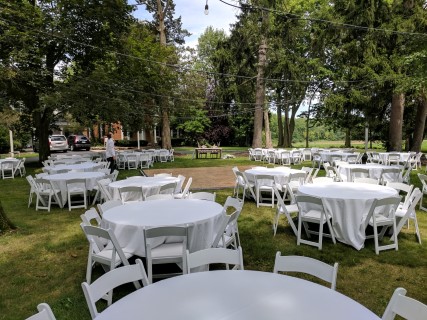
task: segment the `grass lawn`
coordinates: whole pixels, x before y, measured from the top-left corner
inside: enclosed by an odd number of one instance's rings
[[[80,285],[85,279],[88,244],[80,228],[80,215],[84,210],[75,209],[70,212],[66,209],[53,208],[51,212],[41,211],[36,212],[33,205],[27,209],[29,187],[25,178],[16,179],[0,180],[0,200],[10,220],[17,226],[17,230],[0,234],[0,276],[2,280],[0,288],[0,319],[23,319],[35,313],[37,304],[41,302],[49,303],[58,319],[91,319]],[[367,240],[366,247],[359,251],[341,243],[334,245],[329,239],[325,239],[322,251],[306,245],[296,246],[296,239],[290,227],[281,219],[277,234],[273,238],[272,223],[275,210],[268,207],[257,208],[253,201],[247,200],[239,220],[239,227],[244,256],[245,269],[268,271],[272,271],[276,251],[280,250],[285,255],[306,255],[329,263],[338,262],[339,266],[337,285],[337,290],[361,303],[377,314],[381,315],[396,286],[408,289],[408,295],[427,304],[427,249],[427,212],[417,211],[423,244],[419,246],[415,236],[413,226],[409,229],[404,228],[399,236],[399,251],[384,251],[377,256],[374,251],[373,240]],[[211,160],[191,160],[191,155],[176,156],[174,163],[156,164],[155,168],[177,168],[225,165],[234,166],[253,164],[244,156],[225,161]],[[232,189],[215,190],[218,202],[223,204],[227,196],[232,195]],[[132,286],[126,286],[114,292],[116,298],[132,290]],[[118,179],[137,174],[136,171],[121,171]],[[27,174],[41,172],[40,168],[28,167]],[[421,186],[414,170],[411,177],[414,184]],[[102,267],[95,267],[94,275],[102,273]]]

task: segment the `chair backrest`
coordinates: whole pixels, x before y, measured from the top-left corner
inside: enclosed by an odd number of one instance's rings
[[[80,215],[81,219],[84,223],[88,225],[92,225],[99,226],[101,223],[101,218],[95,208],[88,209],[85,213]],[[94,224],[91,223],[92,220],[95,220],[96,223]]]
[[[312,275],[325,281],[331,284],[331,289],[335,290],[336,286],[336,282],[338,269],[338,263],[336,263],[332,266],[323,262],[309,257],[301,256],[282,256],[281,252],[277,252],[276,255],[274,267],[274,273],[283,272],[300,272]]]
[[[379,180],[374,178],[363,177],[361,178],[353,178],[353,182],[358,183],[378,184],[377,185],[379,184]]]
[[[170,173],[158,173],[160,174],[155,174],[152,176],[157,177],[170,177],[173,175]]]
[[[381,182],[384,186],[388,181],[395,182],[400,182],[402,179],[401,173],[400,169],[396,167],[397,168],[386,168],[382,169],[380,177]]]
[[[351,168],[350,171],[350,181],[354,182],[354,179],[357,178],[369,178],[370,176],[370,174],[369,169],[365,168]]]
[[[130,265],[112,230],[110,229],[104,229],[100,227],[88,225],[82,222],[80,225],[88,240],[90,244],[90,251],[94,253],[99,253],[103,248],[99,246],[101,242],[102,243],[112,243],[112,251],[111,260],[113,266],[116,259],[116,253],[124,265]]]
[[[182,192],[182,198],[184,198],[188,197],[190,187],[192,183],[192,177],[190,177],[187,181],[187,182]]]
[[[88,306],[92,319],[96,318],[98,314],[96,306],[96,302],[102,298],[106,294],[113,289],[125,283],[136,282],[142,281],[143,285],[146,286],[149,284],[147,276],[142,262],[140,259],[136,259],[134,264],[116,268],[102,275],[95,281],[91,284],[84,282],[82,283],[82,287]],[[136,287],[140,287],[139,283]]]
[[[182,227],[184,226],[161,226],[159,227],[148,228],[144,229],[144,237],[146,256],[148,260],[152,260],[151,253],[151,249],[153,248],[151,239],[162,237],[172,236],[175,237],[179,237],[180,241],[175,242],[183,242],[183,249],[182,256],[185,261],[185,251],[187,250],[188,238],[188,226]],[[184,270],[187,267],[185,266]]]
[[[49,305],[45,303],[40,303],[37,307],[37,308],[39,312],[28,318],[25,320],[56,320],[56,319]]]
[[[275,185],[275,181],[274,176],[265,174],[258,174],[254,175],[255,180],[255,184],[256,188],[267,186],[268,187],[272,187]]]
[[[114,207],[122,205],[122,204],[121,200],[109,200],[101,204],[97,204],[97,207],[100,214],[102,215],[108,210]]]
[[[146,196],[145,201],[160,200],[170,200],[174,199],[174,196],[171,194],[153,194],[155,195]]]
[[[312,196],[306,195],[296,195],[295,198],[297,204],[299,209],[299,214],[302,216],[306,215],[310,210],[317,210],[319,211],[326,216],[326,213],[324,207],[323,200],[320,198]]]
[[[124,186],[119,188],[119,193],[123,204],[129,201],[143,201],[143,192],[141,187],[139,186]]]
[[[379,199],[375,199],[372,204],[372,205],[366,217],[365,218],[364,227],[366,228],[369,223],[370,218],[372,217],[376,218],[375,217],[374,213],[376,214],[380,213],[385,216],[388,217],[392,211],[394,212],[398,206],[400,202],[400,198],[396,197],[386,197],[388,198]]]
[[[205,192],[201,191],[203,192],[198,192],[190,193],[188,197],[190,199],[197,199],[202,200],[215,201],[216,199],[216,193]]]
[[[228,214],[228,208],[230,208],[230,207],[234,209],[232,213],[238,211],[240,212],[243,208],[244,202],[240,199],[229,196],[228,196],[224,204],[224,212]]]
[[[177,187],[177,183],[175,182],[171,182],[173,183],[168,183],[164,185],[160,186],[159,191],[160,194],[174,194],[175,191]]]
[[[215,263],[221,263],[234,265],[233,270],[238,270],[236,269],[244,270],[242,248],[239,246],[236,250],[232,249],[220,248],[210,248],[190,253],[187,249],[186,253],[187,259],[187,272],[191,274],[191,269],[194,268]]]
[[[330,177],[316,177],[312,179],[312,183],[315,184],[320,183],[318,184],[325,183],[330,183],[334,182],[334,179]]]
[[[403,288],[396,288],[385,310],[381,319],[384,320],[391,320],[395,319],[395,316],[398,315],[405,319],[410,320],[423,320],[427,319],[427,305],[420,302],[412,298],[406,296],[407,291]]]
[[[400,182],[392,182],[388,181],[386,185],[387,186],[392,188],[396,190],[401,194],[401,192],[404,192],[405,193],[402,201],[404,205],[407,204],[407,200],[408,201],[414,187],[414,185],[410,185]]]
[[[86,190],[86,179],[82,178],[73,178],[75,179],[70,179],[66,180],[67,191],[68,190],[70,190],[76,188],[83,190]]]
[[[185,176],[181,175],[178,175],[178,182],[176,183],[176,187],[173,193],[176,193],[177,194],[182,192],[182,187],[184,183],[185,179]]]

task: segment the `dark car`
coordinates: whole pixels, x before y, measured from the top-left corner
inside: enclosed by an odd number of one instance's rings
[[[71,151],[78,150],[90,150],[91,146],[90,140],[85,136],[83,135],[69,135],[67,139],[68,141],[68,146]]]

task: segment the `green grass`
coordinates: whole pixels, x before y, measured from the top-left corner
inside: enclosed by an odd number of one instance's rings
[[[23,319],[35,313],[37,304],[41,302],[49,303],[58,319],[90,319],[81,286],[85,278],[88,244],[79,226],[81,210],[76,209],[70,212],[65,209],[54,208],[51,212],[35,211],[34,206],[27,208],[29,186],[24,178],[0,180],[0,199],[8,216],[19,229],[0,235],[0,276],[2,280],[0,288],[0,319]],[[386,251],[377,256],[374,251],[373,241],[367,240],[365,248],[359,251],[341,243],[334,245],[326,238],[322,252],[307,245],[296,246],[296,239],[288,225],[281,219],[277,234],[274,238],[271,227],[275,211],[271,208],[265,207],[257,209],[253,201],[246,201],[238,223],[244,255],[245,269],[272,271],[275,253],[279,250],[286,255],[305,255],[330,263],[339,262],[337,290],[363,304],[377,314],[381,315],[395,288],[400,286],[406,288],[410,296],[427,303],[427,253],[425,245],[427,241],[427,214],[421,211],[417,212],[424,245],[419,245],[415,237],[413,227],[409,230],[405,228],[399,236],[399,251]],[[156,164],[154,168],[185,168],[199,166],[236,165],[255,164],[244,157],[222,161],[218,159],[192,160],[190,155],[176,157],[175,163]],[[223,204],[227,196],[232,194],[232,189],[216,190],[218,203]],[[134,289],[127,286],[116,292],[115,296],[121,296]],[[136,171],[121,171],[119,178],[136,174]],[[412,182],[419,186],[420,184],[415,171],[412,175]],[[28,168],[28,173],[32,174],[40,168]],[[97,267],[94,274],[102,274],[102,269]]]

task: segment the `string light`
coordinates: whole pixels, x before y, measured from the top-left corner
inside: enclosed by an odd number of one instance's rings
[[[206,0],[206,3],[204,9],[204,14],[207,15],[209,14],[208,0]]]

